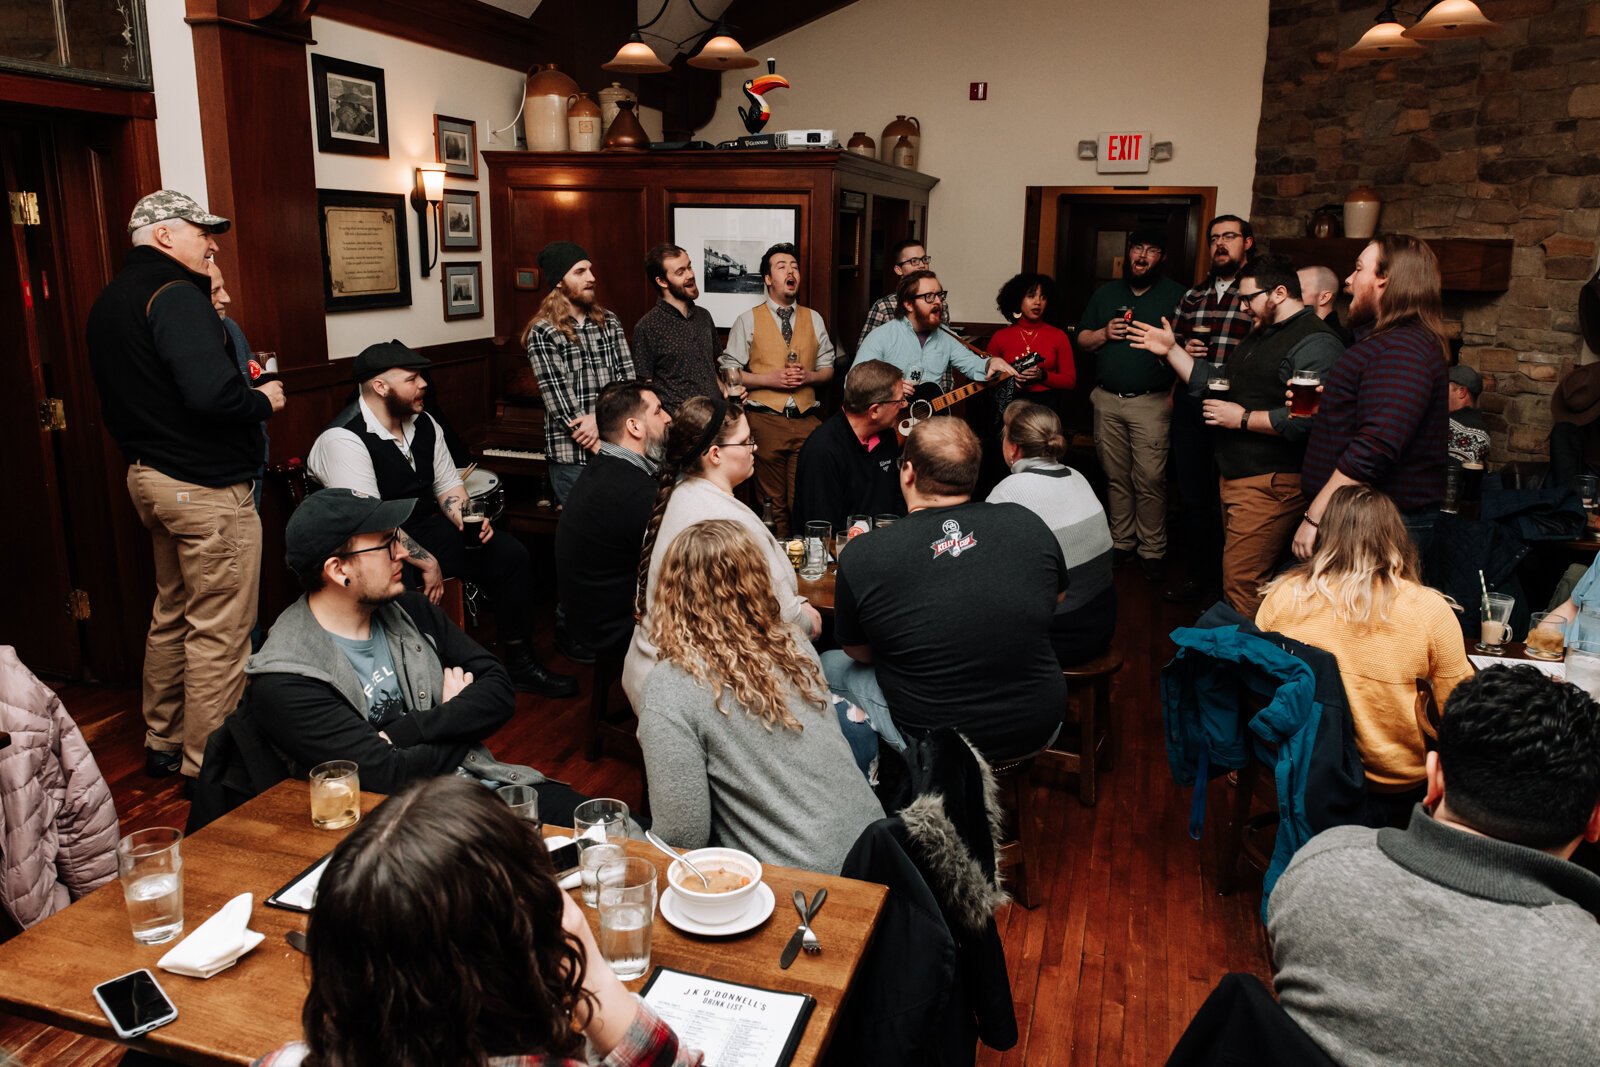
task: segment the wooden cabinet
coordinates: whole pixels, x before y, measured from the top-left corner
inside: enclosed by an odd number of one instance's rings
[[[644,271],[644,256],[653,245],[673,239],[671,221],[673,205],[786,206],[797,208],[802,281],[801,303],[821,311],[836,344],[852,352],[868,305],[889,286],[886,250],[902,238],[926,236],[928,193],[938,179],[843,152],[826,150],[734,151],[610,153],[487,152],[496,338],[515,339],[534,314],[549,285],[538,273],[537,254],[551,240],[573,240],[590,252],[598,282],[598,301],[616,312],[628,332],[657,299]]]

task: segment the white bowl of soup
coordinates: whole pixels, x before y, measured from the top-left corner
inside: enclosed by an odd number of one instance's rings
[[[752,855],[734,848],[709,847],[685,852],[686,856],[710,883],[709,888],[680,861],[673,861],[668,867],[668,881],[677,899],[679,911],[687,918],[710,926],[733,921],[746,911],[762,880],[762,865]]]

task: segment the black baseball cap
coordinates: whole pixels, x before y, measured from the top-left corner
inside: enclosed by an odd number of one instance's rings
[[[388,501],[354,490],[330,487],[307,496],[291,515],[286,527],[286,562],[293,572],[299,575],[320,567],[324,561],[335,554],[350,538],[360,534],[393,530],[409,518],[417,502],[411,499]]]
[[[397,368],[422,370],[433,367],[431,361],[397,340],[370,345],[354,358],[353,379],[357,384],[362,383],[388,370]]]
[[[1148,245],[1161,249],[1164,253],[1167,243],[1166,236],[1161,230],[1153,228],[1139,228],[1130,232],[1127,244],[1130,248],[1137,245]]]

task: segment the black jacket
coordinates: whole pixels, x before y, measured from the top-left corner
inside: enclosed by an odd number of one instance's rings
[[[602,453],[589,461],[565,501],[555,537],[555,561],[560,600],[568,629],[578,640],[598,650],[617,648],[627,643],[634,629],[634,604],[641,547],[657,493],[658,480],[630,461]]]
[[[140,461],[172,478],[202,486],[224,487],[252,480],[261,465],[261,423],[272,414],[269,399],[248,386],[227,346],[225,330],[211,303],[209,277],[191,271],[152,247],[138,246],[130,250],[121,271],[98,297],[88,316],[87,336],[92,370],[100,396],[105,424],[128,462]]]
[[[878,445],[868,452],[860,442],[842,410],[821,423],[801,447],[797,459],[791,526],[800,529],[807,520],[830,521],[835,531],[842,531],[849,514],[904,516],[906,509],[899,485],[897,464],[900,448],[893,430],[882,431]]]
[[[1334,1067],[1336,1062],[1309,1037],[1254,975],[1231,972],[1223,977],[1184,1032],[1167,1062],[1167,1067]]]

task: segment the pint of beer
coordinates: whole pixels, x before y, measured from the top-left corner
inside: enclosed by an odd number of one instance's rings
[[[1288,384],[1291,396],[1289,410],[1291,416],[1309,417],[1317,413],[1319,405],[1319,396],[1318,389],[1322,381],[1321,371],[1312,370],[1296,370],[1292,374]]]
[[[1218,370],[1213,372],[1207,380],[1206,385],[1209,395],[1214,399],[1225,399],[1231,388],[1231,381],[1224,370]]]
[[[1205,352],[1195,358],[1211,359],[1212,355],[1211,345],[1213,332],[1211,326],[1201,325],[1194,325],[1190,331],[1190,341],[1200,341],[1205,347]]]

